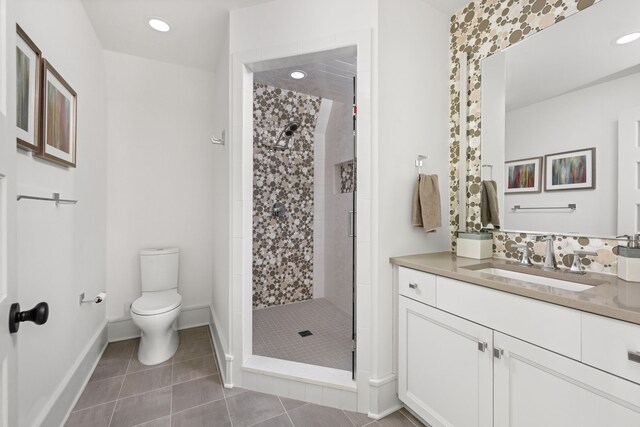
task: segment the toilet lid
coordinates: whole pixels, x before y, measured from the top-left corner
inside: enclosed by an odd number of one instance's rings
[[[173,310],[181,304],[182,300],[181,295],[174,290],[170,291],[149,292],[144,294],[133,302],[131,309],[133,313],[141,315],[155,315],[164,313]]]

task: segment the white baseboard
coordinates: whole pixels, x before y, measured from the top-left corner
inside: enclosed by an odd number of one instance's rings
[[[107,327],[106,320],[89,341],[68,372],[59,386],[53,394],[42,412],[35,425],[46,426],[60,426],[64,424],[88,382],[106,347],[107,343]]]
[[[223,337],[218,329],[220,324],[212,307],[209,308],[209,322],[210,332],[216,355],[219,371],[221,375],[222,383],[225,388],[233,388],[234,386],[232,372],[234,358],[233,355],[227,353],[226,343],[223,339]]]
[[[373,378],[369,379],[370,401],[368,416],[374,419],[381,419],[403,407],[397,396],[397,388],[396,386],[397,378],[395,374],[389,374],[380,378]]]
[[[131,318],[111,320],[108,323],[108,341],[113,342],[140,337],[140,330],[133,322]],[[209,305],[185,308],[183,307],[178,318],[178,329],[184,329],[198,326],[209,325]]]

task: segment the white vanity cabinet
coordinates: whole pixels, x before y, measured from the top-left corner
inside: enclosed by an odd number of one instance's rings
[[[401,295],[399,301],[399,357],[398,388],[399,398],[431,425],[476,426],[492,426],[492,401],[493,385],[492,330],[452,315]]]
[[[598,342],[625,355],[624,349],[640,350],[640,340],[636,347],[624,346],[640,336],[640,326],[613,320],[567,308],[439,276],[399,267],[398,279],[410,277],[413,283],[435,283],[435,288],[428,293],[434,296],[428,304],[411,293],[414,289],[398,285],[398,396],[403,403],[433,426],[613,426],[640,426],[640,388],[636,375],[640,364],[606,359],[607,349],[598,347]],[[605,327],[610,321],[619,325],[607,335]]]

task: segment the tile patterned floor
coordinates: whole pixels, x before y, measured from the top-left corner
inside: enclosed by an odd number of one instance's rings
[[[350,315],[346,313],[324,298],[253,310],[253,353],[258,355],[316,365],[350,371],[352,362],[351,349],[352,320]],[[308,329],[313,335],[302,337],[297,333]]]
[[[282,397],[239,389],[228,390],[222,387],[216,365],[207,327],[199,327],[180,331],[180,345],[174,357],[163,364],[152,366],[141,365],[137,359],[138,340],[123,341],[109,344],[67,422],[66,427],[130,427],[134,426],[157,427],[179,426],[274,427],[422,427],[419,421],[403,409],[381,420],[373,421],[365,415],[306,403]]]

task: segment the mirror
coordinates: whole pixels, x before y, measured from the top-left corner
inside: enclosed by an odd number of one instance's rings
[[[617,39],[627,34],[640,32],[640,0],[603,0],[598,3],[484,60],[482,66],[482,179],[496,181],[501,229],[537,232],[573,233],[588,236],[604,236],[637,233],[640,214],[640,153],[638,135],[640,129],[640,40],[625,44],[616,44]]]

